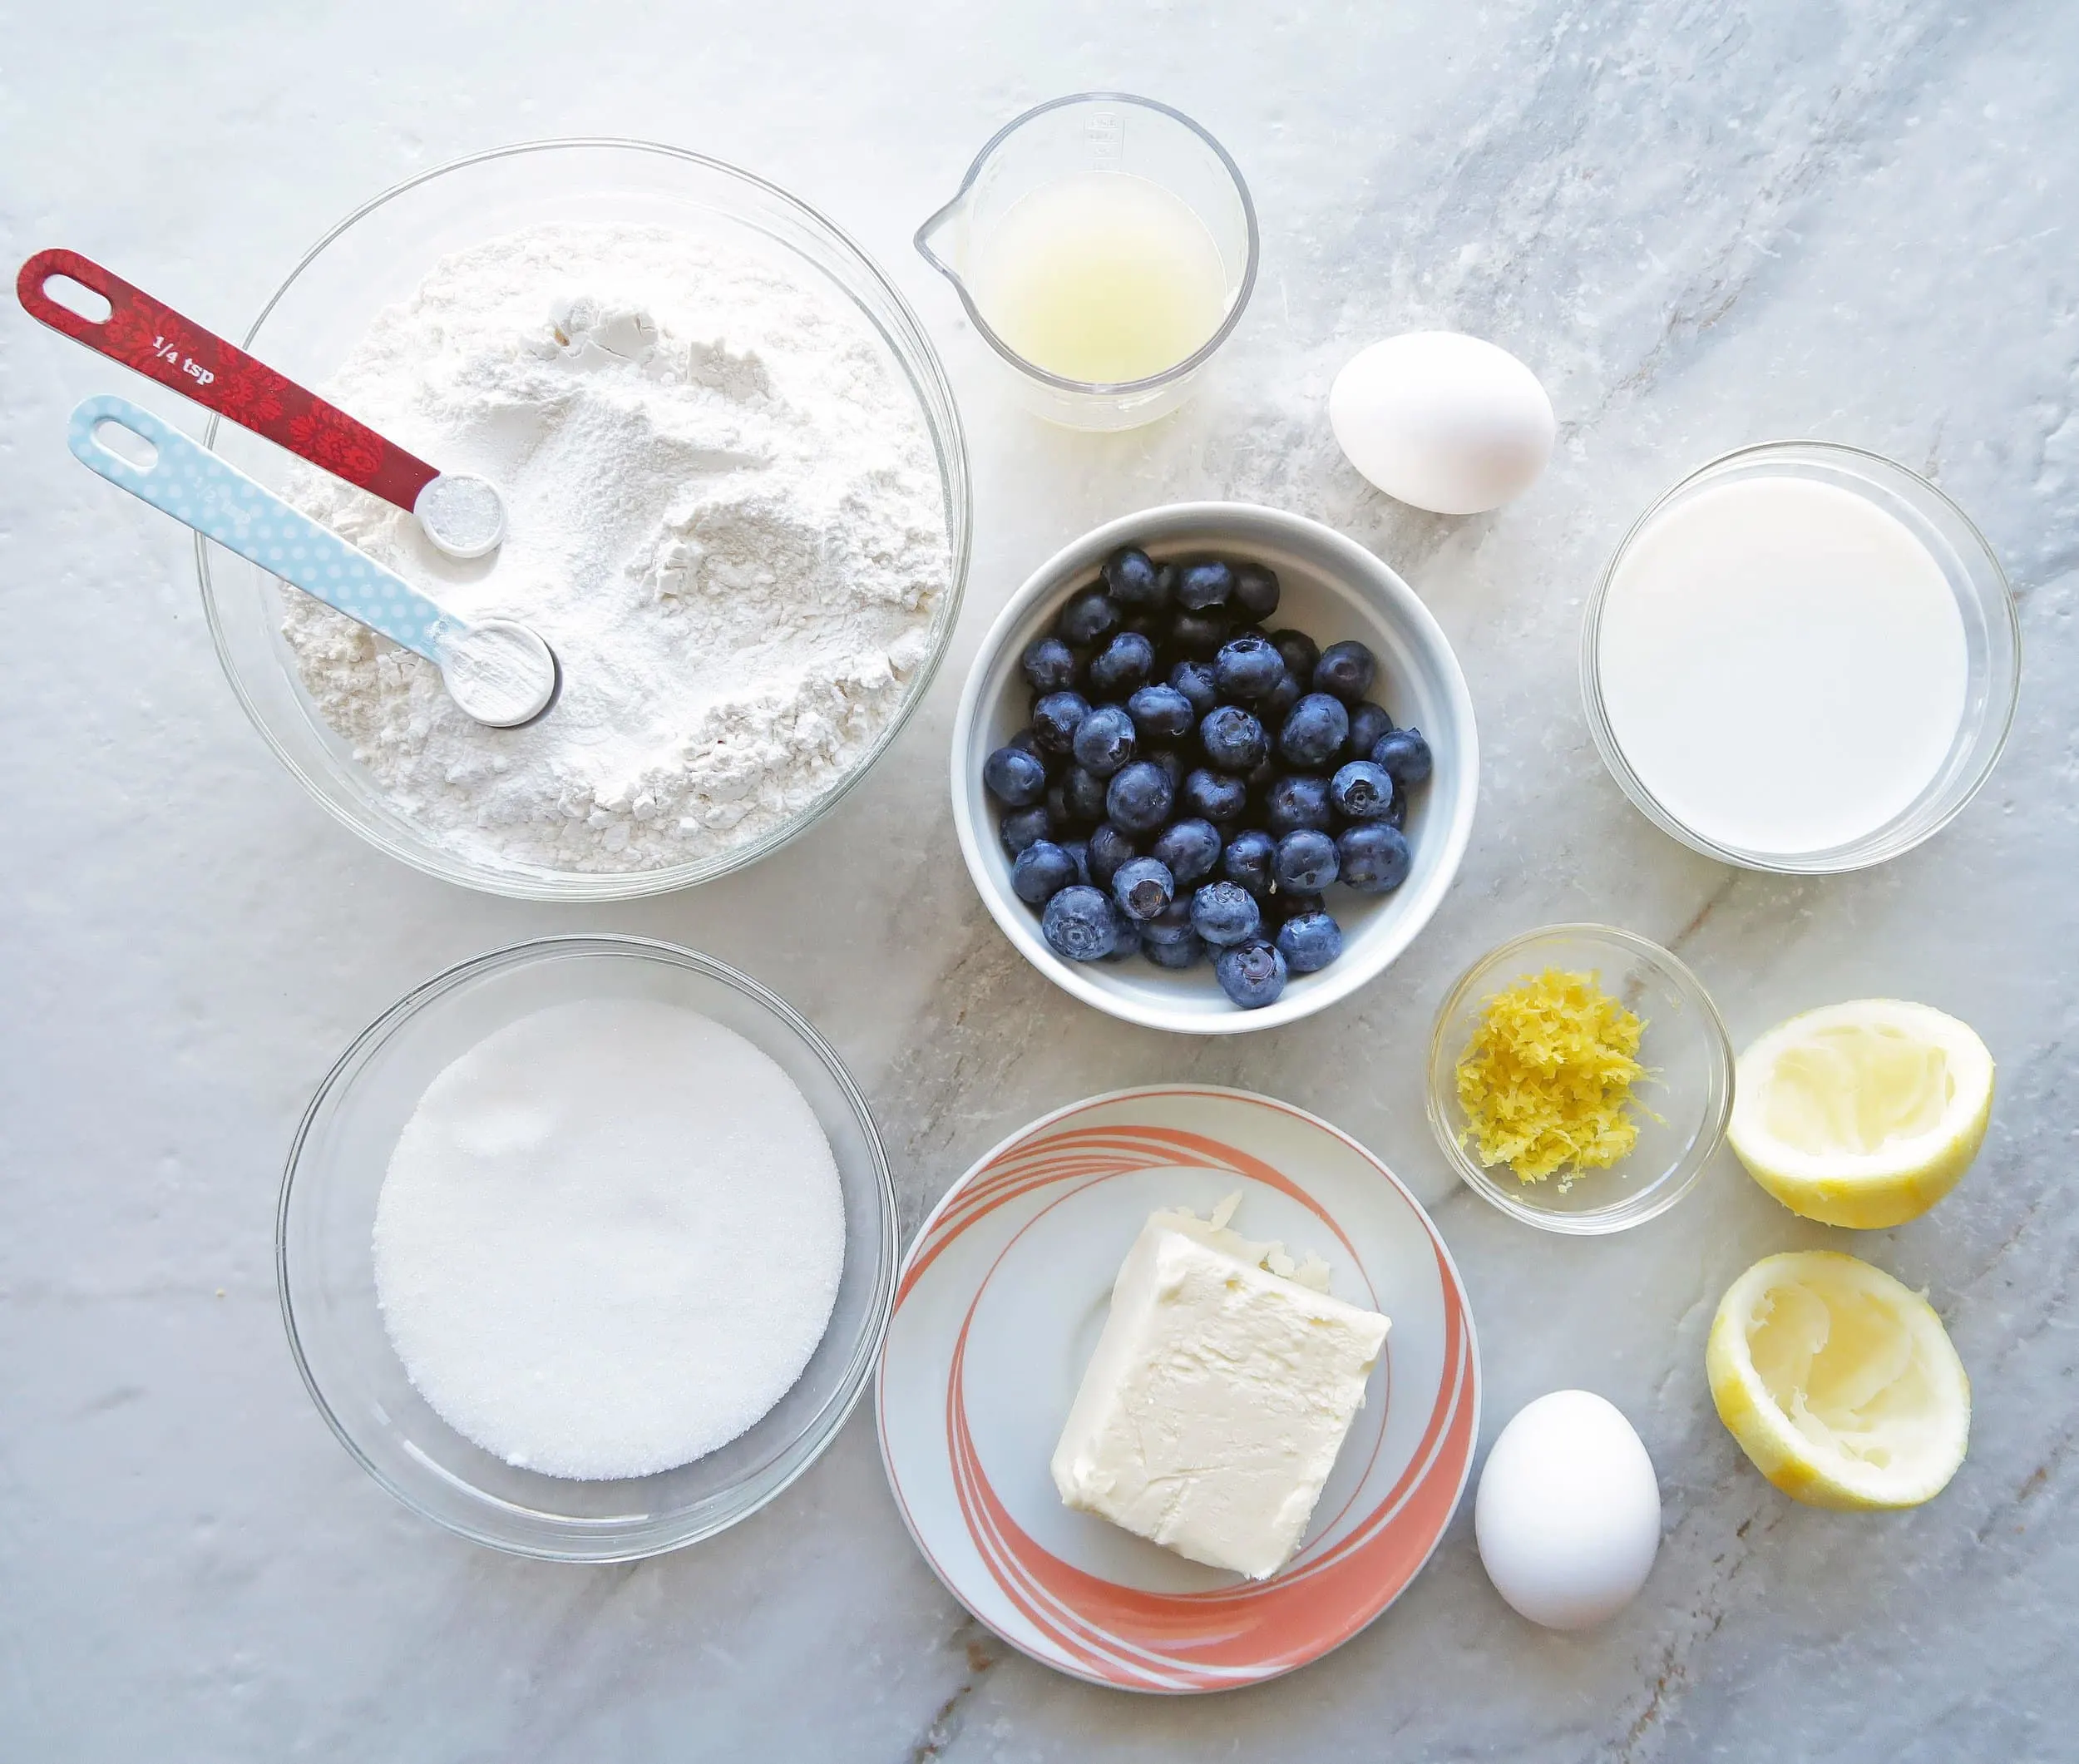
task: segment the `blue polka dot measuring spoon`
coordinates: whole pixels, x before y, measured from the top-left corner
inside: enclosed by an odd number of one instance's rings
[[[96,473],[239,556],[436,665],[456,704],[473,719],[492,727],[516,727],[536,719],[553,704],[561,682],[557,660],[537,632],[506,619],[469,621],[445,610],[392,571],[163,420],[120,396],[103,395],[83,400],[71,414],[68,440],[72,454]]]

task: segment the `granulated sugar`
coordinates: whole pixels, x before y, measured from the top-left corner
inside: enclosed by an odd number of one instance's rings
[[[541,722],[519,730],[485,729],[451,701],[434,667],[304,595],[284,591],[284,635],[313,704],[395,808],[445,845],[477,860],[567,872],[640,872],[706,858],[771,833],[850,773],[890,726],[925,658],[951,568],[943,497],[930,435],[909,384],[867,320],[805,269],[724,240],[618,224],[533,227],[442,259],[408,301],[383,312],[326,388],[345,408],[450,473],[480,473],[503,495],[507,536],[491,557],[464,563],[441,553],[412,516],[322,472],[301,472],[286,488],[291,500],[461,615],[515,619],[540,632],[561,663],[562,697]]]
[[[696,1013],[651,1001],[601,999],[555,1006],[506,1025],[455,1060],[430,1084],[395,1145],[377,1207],[373,1239],[377,1295],[391,1340],[414,1386],[456,1430],[507,1462],[554,1475],[590,1480],[646,1475],[713,1451],[756,1424],[797,1381],[827,1327],[842,1269],[845,1223],[838,1177],[829,1145],[808,1104],[781,1067],[736,1033]]]

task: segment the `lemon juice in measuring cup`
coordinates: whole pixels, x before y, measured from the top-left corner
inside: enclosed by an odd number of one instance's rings
[[[1237,322],[1253,283],[1258,245],[1254,214],[1240,172],[1212,137],[1181,113],[1143,98],[1086,94],[1045,104],[1011,122],[982,150],[955,199],[919,230],[918,250],[954,283],[978,332],[1012,371],[1025,402],[1044,418],[1076,428],[1116,430],[1153,420],[1182,403],[1193,376]]]

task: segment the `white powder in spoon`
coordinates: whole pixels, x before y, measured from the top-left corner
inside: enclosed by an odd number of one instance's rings
[[[799,1378],[828,1325],[842,1267],[845,1225],[838,1177],[829,1145],[809,1104],[778,1064],[738,1034],[693,1011],[646,1000],[600,999],[555,1006],[506,1025],[445,1068],[428,1087],[398,1140],[378,1199],[373,1235],[377,1294],[389,1337],[414,1386],[457,1432],[509,1463],[554,1475],[589,1480],[640,1476],[687,1462],[733,1440],[765,1416]]]

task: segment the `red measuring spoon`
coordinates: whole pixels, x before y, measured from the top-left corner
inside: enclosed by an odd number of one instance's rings
[[[77,252],[51,248],[27,258],[17,274],[17,292],[22,307],[37,320],[110,358],[148,377],[319,467],[417,516],[432,543],[457,559],[483,556],[504,538],[504,509],[494,485],[472,474],[445,474],[279,373]],[[106,300],[111,312],[98,321],[52,299],[48,284],[67,279]]]

